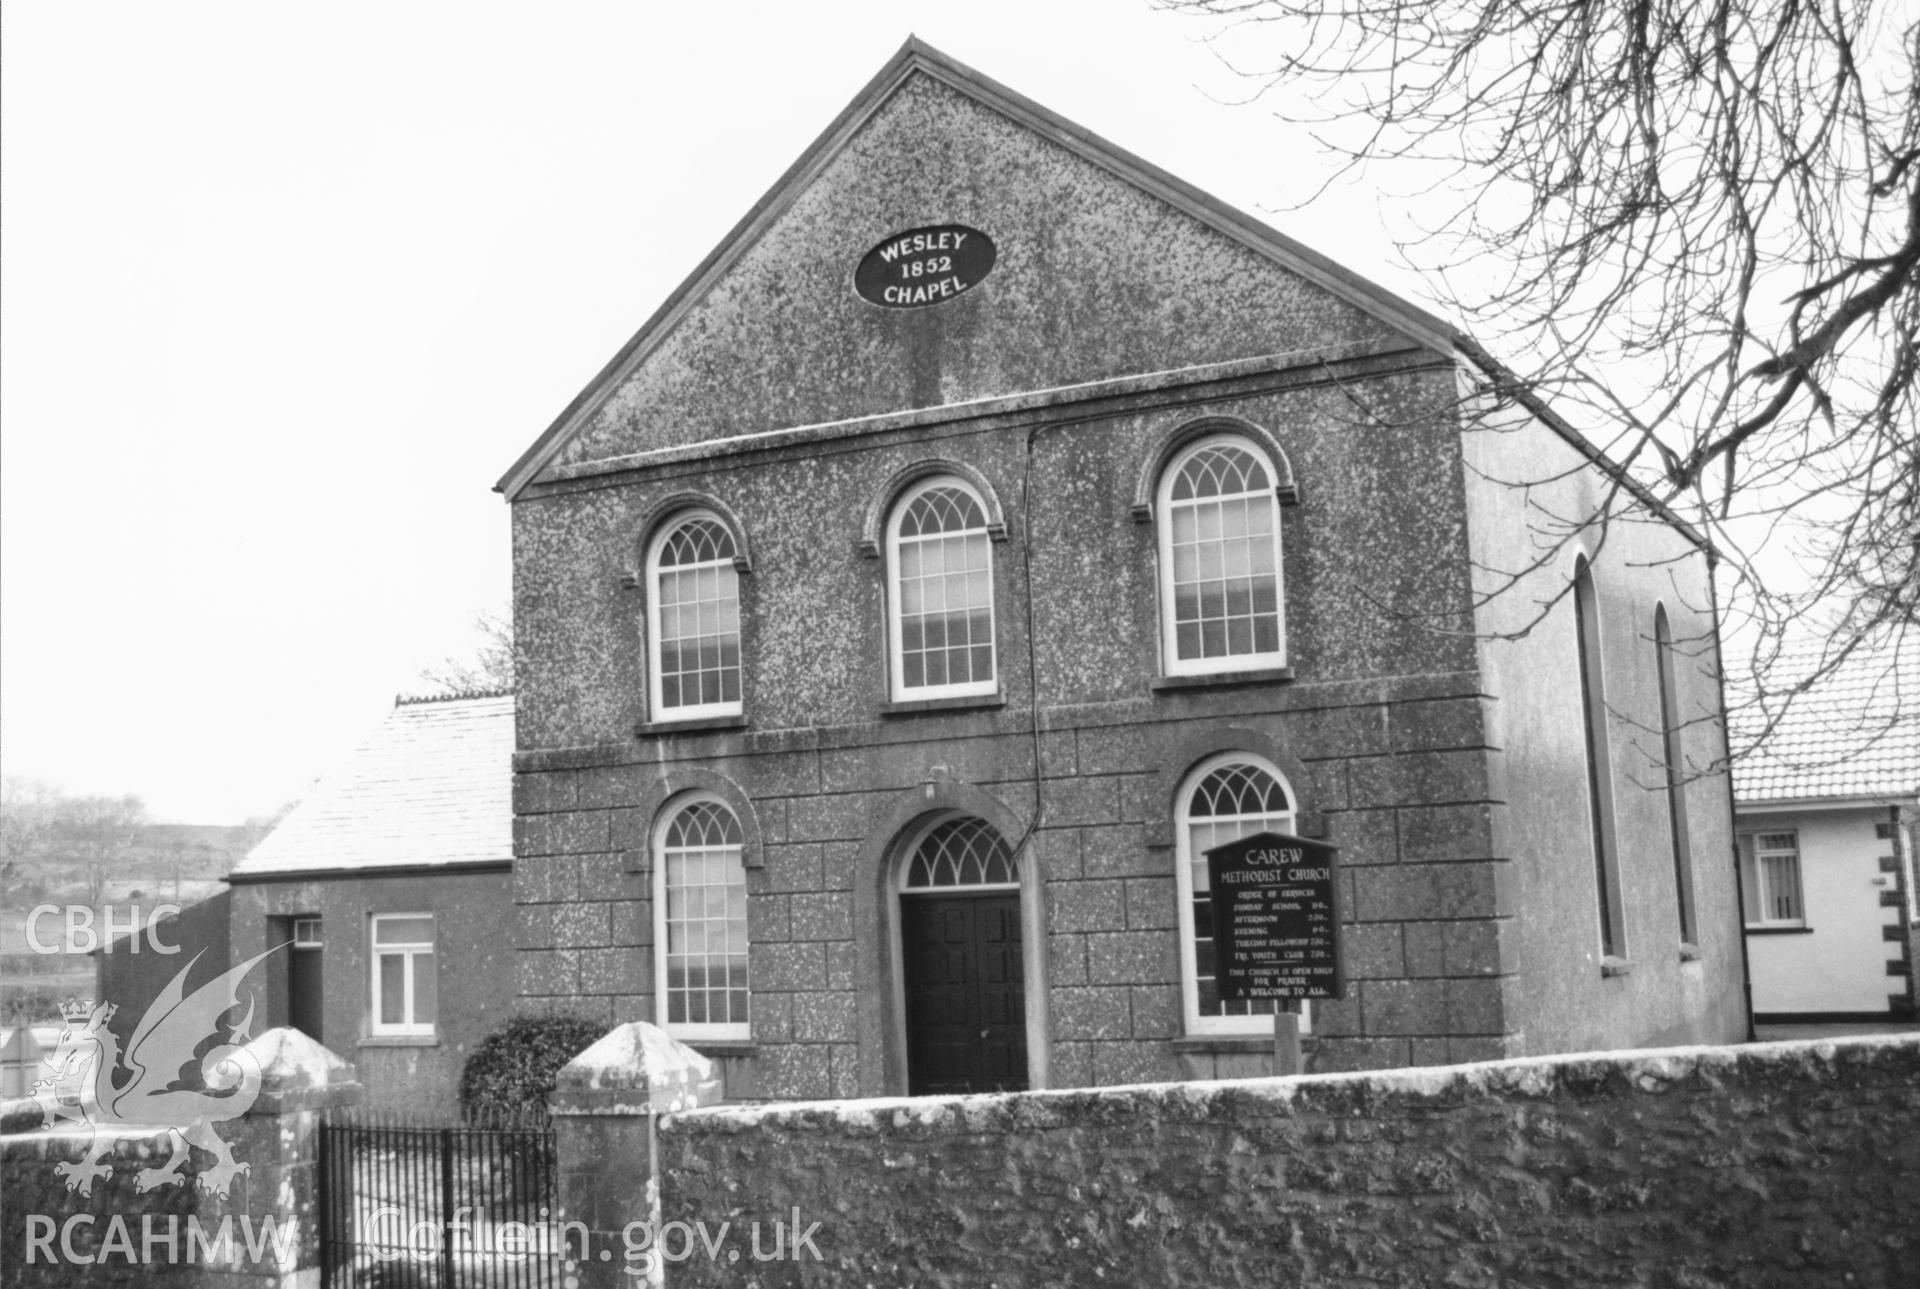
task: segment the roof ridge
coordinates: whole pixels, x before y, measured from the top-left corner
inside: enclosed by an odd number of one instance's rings
[[[444,703],[449,703],[514,697],[514,689],[510,687],[487,687],[434,694],[412,694],[400,693],[395,695],[394,707]]]

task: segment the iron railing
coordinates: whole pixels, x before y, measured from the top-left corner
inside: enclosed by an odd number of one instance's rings
[[[561,1230],[555,1216],[554,1136],[544,1116],[474,1118],[453,1125],[363,1113],[331,1117],[320,1128],[320,1253],[324,1289],[547,1289],[560,1283]]]

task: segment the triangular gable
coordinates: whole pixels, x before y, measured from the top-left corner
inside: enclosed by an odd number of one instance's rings
[[[1233,246],[1249,259],[1303,282],[1339,307],[1412,345],[1451,354],[1459,337],[1447,324],[1383,288],[926,45],[911,37],[895,56],[588,385],[495,486],[511,500],[561,456],[645,363],[740,265],[765,235],[795,208],[855,139],[917,77],[923,77],[1039,136],[1102,173],[1147,194]],[[880,409],[856,408],[853,415]]]

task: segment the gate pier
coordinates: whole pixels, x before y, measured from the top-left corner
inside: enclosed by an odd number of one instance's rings
[[[197,1146],[178,1183],[141,1186],[142,1170],[163,1169],[174,1151],[167,1131],[195,1125],[102,1123],[99,1130],[116,1139],[98,1161],[107,1167],[80,1193],[58,1169],[91,1156],[96,1128],[82,1116],[60,1117],[51,1129],[43,1127],[44,1107],[33,1101],[9,1101],[0,1123],[0,1191],[4,1191],[8,1220],[0,1225],[0,1289],[66,1289],[85,1275],[102,1285],[125,1285],[162,1271],[176,1289],[316,1289],[320,1282],[321,1122],[324,1111],[357,1103],[362,1092],[353,1067],[297,1030],[269,1029],[244,1046],[262,1072],[257,1093],[245,1111],[210,1127],[241,1170],[210,1188],[201,1184],[210,1154]]]
[[[247,1046],[260,1057],[262,1072],[261,1092],[241,1122],[242,1132],[234,1141],[235,1156],[249,1160],[253,1168],[245,1180],[246,1207],[262,1218],[272,1215],[295,1219],[299,1236],[293,1264],[277,1267],[277,1274],[246,1276],[247,1282],[258,1289],[313,1289],[320,1282],[322,1187],[319,1159],[323,1118],[328,1111],[358,1105],[363,1094],[353,1066],[297,1029],[279,1028],[267,1031]]]
[[[659,1284],[659,1260],[644,1255],[660,1231],[657,1126],[660,1114],[717,1103],[723,1092],[711,1061],[649,1023],[633,1022],[615,1027],[561,1070],[551,1105],[555,1127],[561,1221],[585,1223],[587,1257],[569,1260],[566,1268],[581,1289],[634,1285],[634,1264],[626,1252],[638,1245],[651,1283]]]

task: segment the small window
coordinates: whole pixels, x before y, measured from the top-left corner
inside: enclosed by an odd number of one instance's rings
[[[1176,873],[1180,916],[1182,981],[1187,1034],[1271,1035],[1274,1004],[1270,1001],[1221,1001],[1217,995],[1211,900],[1206,850],[1261,832],[1291,833],[1295,825],[1295,804],[1279,773],[1258,759],[1233,753],[1207,760],[1190,776],[1178,800]]]
[[[1245,439],[1218,435],[1199,441],[1174,459],[1163,476],[1158,498],[1163,665],[1169,674],[1198,674],[1285,665],[1285,644],[1281,589],[1279,510],[1271,463]]]
[[[372,918],[372,1033],[376,1036],[430,1036],[434,1033],[437,1014],[437,986],[435,962],[435,930],[433,914],[381,914]]]
[[[1739,838],[1746,925],[1750,927],[1800,927],[1806,925],[1796,831],[1779,832],[1744,835]]]
[[[689,798],[666,816],[657,831],[655,872],[657,1012],[667,1032],[686,1039],[745,1039],[750,1037],[749,1013],[747,896],[741,827],[732,811],[718,799],[703,795]]]
[[[997,688],[992,556],[985,508],[972,489],[954,478],[940,477],[923,483],[906,492],[894,509],[887,530],[887,552],[891,577],[890,642],[894,700],[906,700],[994,693]]]
[[[650,701],[652,720],[665,721],[741,714],[742,709],[740,622],[735,543],[729,530],[710,512],[696,511],[670,525],[653,544],[647,564],[651,606],[649,642]]]
[[[301,917],[293,919],[292,932],[292,941],[295,949],[316,949],[322,947],[321,930],[321,920],[317,917]]]

